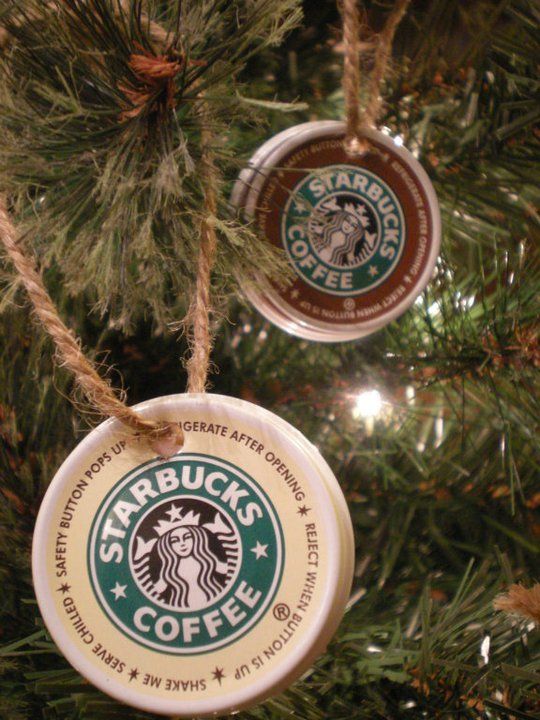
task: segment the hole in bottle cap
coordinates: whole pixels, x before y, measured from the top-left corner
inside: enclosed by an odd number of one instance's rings
[[[169,431],[151,442],[151,449],[161,458],[167,459],[180,451],[184,444],[184,434],[180,425],[176,423],[168,423]]]
[[[346,138],[344,143],[345,149],[348,154],[352,156],[360,156],[365,154],[370,150],[370,145],[367,139],[356,136]]]

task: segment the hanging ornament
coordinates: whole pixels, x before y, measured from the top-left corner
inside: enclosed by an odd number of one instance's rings
[[[351,340],[373,333],[403,313],[425,287],[433,271],[440,244],[440,217],[435,193],[425,171],[410,153],[383,133],[373,130],[363,131],[370,148],[360,155],[348,155],[344,145],[346,126],[342,122],[323,121],[305,124],[285,131],[263,145],[237,183],[233,193],[233,203],[240,207],[272,244],[285,249],[294,273],[294,282],[286,287],[269,283],[257,289],[246,285],[246,295],[265,317],[291,333],[312,340],[328,341]]]
[[[90,433],[62,465],[46,494],[37,520],[33,550],[34,583],[41,612],[54,641],[73,666],[94,685],[121,701],[150,712],[189,717],[232,712],[273,695],[299,677],[323,651],[341,619],[351,586],[354,547],[349,513],[336,479],[314,446],[286,422],[251,403],[216,395],[188,394],[155,399],[134,408],[143,419],[181,420],[186,442],[180,452],[166,459],[157,458],[147,445],[129,437],[118,420],[109,420]]]
[[[287,286],[262,280],[256,286],[241,279],[246,296],[265,317],[290,333],[308,339],[328,342],[361,338],[381,328],[402,314],[426,286],[432,274],[440,247],[440,215],[435,192],[427,175],[413,155],[387,135],[374,129],[371,122],[381,108],[379,103],[369,104],[363,124],[359,127],[357,88],[358,78],[345,76],[344,86],[349,97],[347,122],[331,121],[310,122],[286,130],[264,144],[252,157],[247,168],[242,171],[233,190],[231,201],[272,245],[285,250],[293,273],[293,282]],[[379,41],[386,52],[378,65],[388,56],[387,45],[391,40],[383,35]],[[374,74],[382,77],[383,71],[375,62]],[[370,90],[373,98],[378,91],[378,85]]]

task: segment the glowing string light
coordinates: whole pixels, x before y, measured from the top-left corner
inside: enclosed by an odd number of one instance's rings
[[[362,391],[357,395],[353,412],[353,417],[358,418],[369,419],[378,417],[381,413],[383,406],[383,400],[381,395],[377,389]]]

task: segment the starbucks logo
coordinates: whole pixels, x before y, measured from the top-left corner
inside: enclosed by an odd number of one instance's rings
[[[366,292],[383,282],[394,270],[401,255],[405,240],[405,223],[401,206],[392,190],[381,178],[363,168],[345,165],[334,165],[310,173],[294,187],[283,214],[282,225],[282,239],[286,250],[297,271],[309,284],[331,295],[354,295]]]
[[[168,461],[155,461],[138,468],[120,481],[105,498],[93,523],[88,546],[88,559],[93,590],[101,607],[113,624],[142,645],[173,654],[192,654],[205,652],[229,644],[243,635],[262,618],[278,589],[283,566],[283,542],[280,524],[270,500],[255,480],[230,463],[205,455],[181,455]]]
[[[232,521],[214,503],[181,495],[175,500],[167,500],[159,504],[140,521],[133,534],[131,545],[131,570],[138,587],[150,599],[162,607],[174,610],[199,610],[204,609],[223,596],[237,577],[241,561],[241,541],[239,533]]]
[[[377,249],[377,242],[380,236],[376,215],[370,204],[348,193],[337,193],[324,198],[315,207],[308,220],[308,233],[311,244],[318,258],[329,265],[339,269],[346,267],[358,267],[371,258]]]

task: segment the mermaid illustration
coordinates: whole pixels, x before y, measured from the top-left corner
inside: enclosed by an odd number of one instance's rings
[[[331,265],[340,267],[347,266],[357,266],[370,257],[375,247],[376,233],[367,232],[369,221],[363,206],[354,209],[349,203],[342,209],[335,201],[321,209],[327,212],[316,222],[311,222],[312,238],[314,247],[321,260]]]
[[[198,516],[190,512],[177,522],[161,521],[154,529],[159,536],[147,542],[139,538],[133,569],[142,590],[159,604],[181,610],[197,610],[208,606],[219,596],[229,583],[238,563],[238,543],[234,533],[223,521],[220,515],[216,515],[213,523],[200,524]],[[219,547],[223,558],[218,557]]]
[[[227,569],[210,549],[208,532],[205,528],[194,525],[176,528],[161,536],[157,543],[157,552],[161,561],[160,585],[165,584],[166,586],[162,594],[163,598],[167,603],[180,608],[198,608],[203,607],[221,592],[223,588]]]

